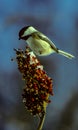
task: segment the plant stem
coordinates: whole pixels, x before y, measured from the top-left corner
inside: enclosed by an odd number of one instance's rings
[[[40,118],[39,126],[38,126],[37,130],[42,130],[45,118],[45,112]]]

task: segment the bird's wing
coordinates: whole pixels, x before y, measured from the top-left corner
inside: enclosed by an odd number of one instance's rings
[[[33,38],[41,39],[47,42],[47,44],[48,42],[52,49],[54,49],[58,54],[58,49],[50,39],[46,36],[40,32],[36,32],[32,33],[32,35]]]

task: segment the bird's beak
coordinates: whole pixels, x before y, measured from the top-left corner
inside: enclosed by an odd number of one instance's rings
[[[19,41],[21,39],[19,36]]]

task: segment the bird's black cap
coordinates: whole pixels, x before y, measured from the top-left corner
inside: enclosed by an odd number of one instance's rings
[[[27,27],[23,27],[19,32],[19,41],[22,37],[22,36],[24,33],[30,26],[25,26]]]

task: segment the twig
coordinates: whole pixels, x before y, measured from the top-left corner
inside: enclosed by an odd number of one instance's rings
[[[40,120],[37,130],[42,130],[45,118],[45,112],[40,118]]]

